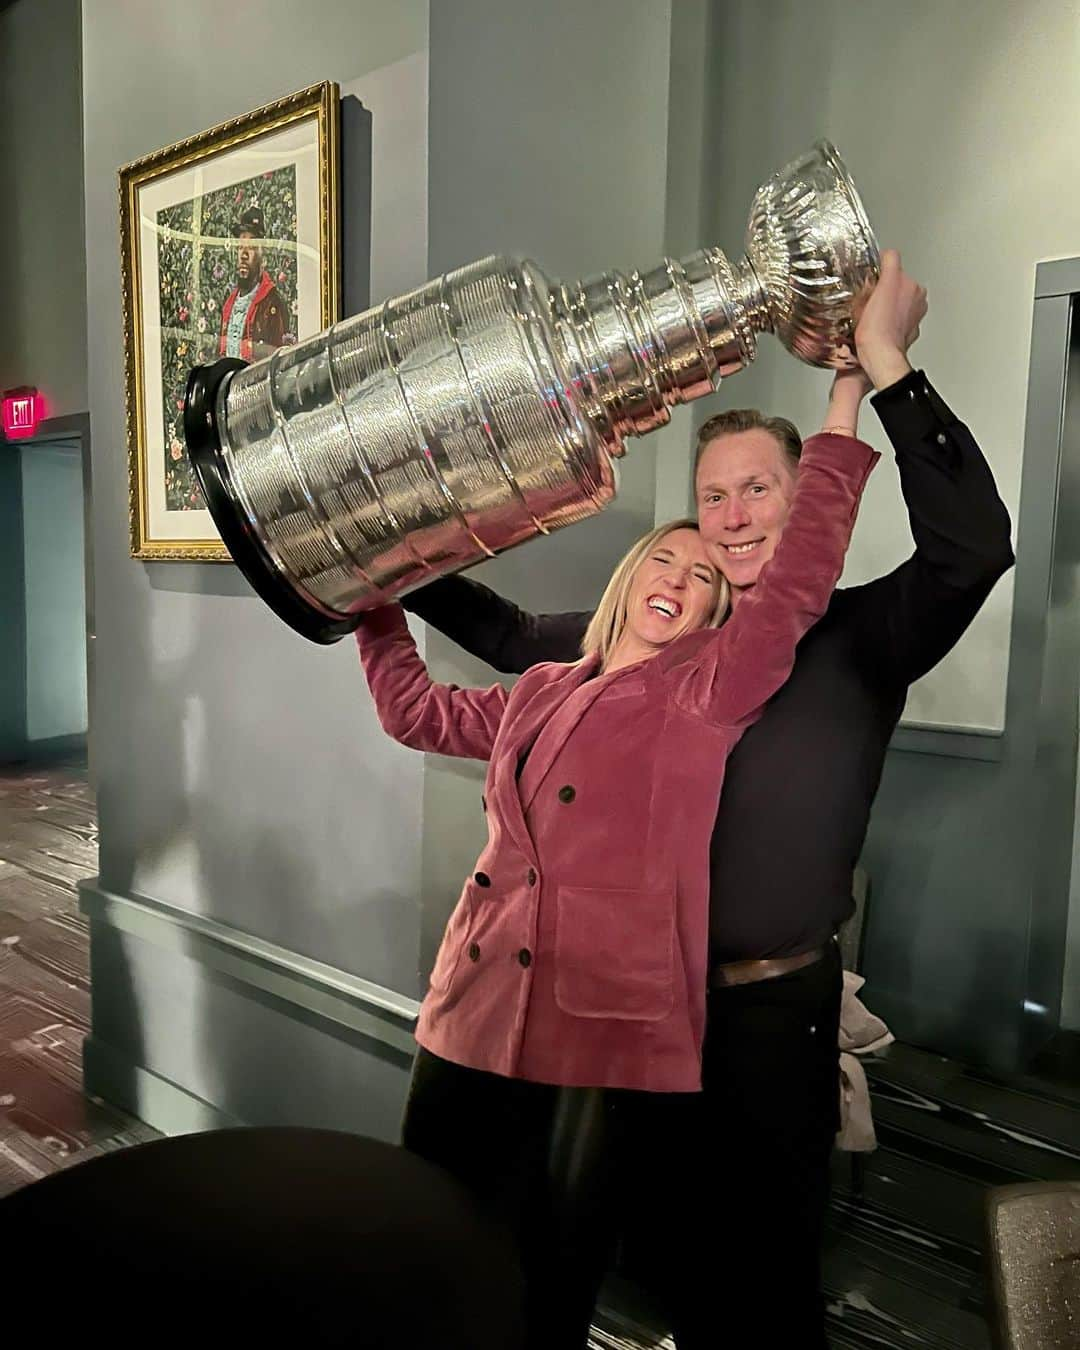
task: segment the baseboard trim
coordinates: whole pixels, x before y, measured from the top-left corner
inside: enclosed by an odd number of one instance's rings
[[[168,1079],[131,1061],[120,1052],[91,1035],[85,1039],[83,1047],[84,1086],[86,1093],[120,1107],[162,1134],[175,1135],[238,1127],[246,1123],[219,1109]]]
[[[1002,760],[1004,745],[1003,732],[980,729],[939,726],[931,724],[902,723],[894,729],[889,745],[889,750],[996,762]]]
[[[146,897],[116,894],[104,888],[97,877],[79,883],[80,908],[92,921],[182,955],[316,1017],[379,1042],[411,1059],[415,1051],[413,1032],[420,1004],[415,1000],[216,921]]]
[[[86,753],[88,744],[88,736],[86,730],[44,739],[26,741],[26,757],[30,762],[56,759]]]

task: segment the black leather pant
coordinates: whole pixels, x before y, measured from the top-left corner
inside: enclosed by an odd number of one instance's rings
[[[403,1145],[447,1169],[475,1191],[520,1244],[529,1300],[530,1350],[583,1350],[599,1289],[620,1238],[666,1312],[680,1350],[753,1347],[816,1350],[825,1346],[819,1260],[833,1138],[839,1122],[838,1029],[842,974],[838,951],[832,943],[824,960],[786,976],[711,992],[701,1094],[668,1094],[618,1090],[556,1088],[467,1069],[419,1051],[405,1115]]]

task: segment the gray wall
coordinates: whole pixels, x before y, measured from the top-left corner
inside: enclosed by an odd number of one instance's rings
[[[36,384],[46,396],[48,417],[83,412],[87,407],[86,338],[86,271],[84,254],[80,85],[80,0],[19,0],[0,12],[0,182],[5,186],[0,216],[0,292],[4,307],[0,331],[0,389],[26,384]]]
[[[138,894],[408,994],[416,991],[420,896],[419,842],[423,762],[383,738],[368,704],[349,643],[324,651],[298,640],[255,599],[232,567],[138,563],[129,559],[116,172],[126,162],[325,77],[345,83],[426,46],[427,4],[422,0],[394,5],[346,0],[303,8],[279,2],[227,7],[201,0],[181,8],[104,3],[87,6],[83,52],[90,401],[94,430],[94,529],[97,628],[94,723],[103,887],[122,896]],[[281,1097],[280,1074],[302,1074],[282,1009],[232,1018],[201,967],[173,960],[167,985],[145,975],[165,959],[144,943],[120,944],[99,931],[94,1035],[113,1045],[117,1024],[126,1024],[124,1055],[196,1094],[220,1084],[218,1105],[245,1118],[285,1110],[306,1119],[303,1093]],[[327,1085],[341,1072],[329,1051],[320,1059],[311,1032],[304,1053],[303,1082],[322,1075]],[[260,1084],[262,1107],[227,1096],[232,1083]],[[394,1120],[373,1104],[371,1117],[351,1120],[386,1134]],[[153,1063],[176,1036],[167,1063]]]
[[[124,456],[99,454],[95,470],[95,529],[98,608],[98,779],[101,808],[103,882],[118,891],[132,890],[207,914],[322,959],[342,960],[401,989],[414,987],[418,873],[412,858],[419,822],[420,768],[377,735],[347,645],[323,652],[296,640],[250,593],[231,568],[133,563],[127,554]],[[345,81],[406,55],[425,41],[425,5],[321,5],[317,23],[290,4],[227,10],[208,4],[173,13],[156,7],[96,6],[85,28],[85,104],[91,396],[97,446],[124,444],[115,174],[121,163],[323,77]],[[254,32],[263,35],[260,60],[237,64],[230,54],[249,46]],[[203,25],[216,36],[210,45],[186,40]],[[137,55],[160,52],[160,65]]]
[[[17,447],[0,443],[0,763],[21,758],[25,752],[26,674],[25,590],[23,573],[24,555],[22,539],[22,479],[20,451]]]
[[[22,448],[22,510],[26,628],[26,735],[31,753],[35,743],[77,736],[87,731],[86,615],[84,573],[83,474],[79,442],[41,441]]]
[[[900,247],[908,267],[929,287],[931,311],[916,352],[944,393],[971,423],[987,453],[1013,516],[1018,502],[1034,269],[1040,259],[1075,256],[1080,193],[1075,164],[1080,85],[1077,79],[1076,6],[1068,0],[951,0],[907,0],[903,5],[826,0],[810,5],[791,0],[715,0],[717,76],[711,84],[715,229],[718,242],[733,250],[742,236],[749,195],[764,166],[781,163],[820,135],[834,140],[848,161],[883,243]],[[1004,708],[1012,583],[1007,579],[997,590],[960,647],[913,691],[904,717],[915,722],[1001,728]],[[887,571],[910,547],[903,514],[895,510],[898,481],[887,461],[870,483],[845,575],[853,582]],[[739,376],[730,398],[779,408],[807,428],[821,416],[823,378],[789,361],[769,339],[755,370]],[[871,413],[868,422],[875,444],[886,447]]]
[[[83,474],[79,441],[33,441],[0,445],[0,666],[0,761],[12,761],[59,749],[76,749],[87,732],[87,692]]]

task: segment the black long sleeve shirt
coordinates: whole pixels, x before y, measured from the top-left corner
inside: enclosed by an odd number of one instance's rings
[[[801,642],[790,678],[732,754],[711,845],[711,961],[718,962],[794,955],[821,945],[852,912],[852,873],[863,844],[889,740],[902,711],[909,685],[936,665],[965,631],[999,577],[1013,564],[1009,518],[977,442],[919,372],[914,372],[872,399],[895,451],[915,545],[914,554],[894,571],[867,584],[836,590],[826,614]],[[455,575],[435,582],[407,597],[404,606],[499,671],[519,673],[539,661],[576,661],[589,612],[530,615],[475,581]]]

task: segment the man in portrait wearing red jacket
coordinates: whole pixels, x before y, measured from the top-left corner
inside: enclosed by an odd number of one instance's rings
[[[261,246],[266,234],[263,213],[259,207],[250,207],[239,216],[231,232],[238,241],[236,253],[237,283],[223,302],[219,349],[220,356],[234,356],[248,361],[260,359],[286,343],[288,309],[285,301],[264,267]]]

